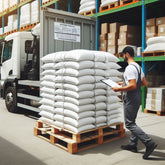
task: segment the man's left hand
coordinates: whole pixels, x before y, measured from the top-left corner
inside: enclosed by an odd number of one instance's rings
[[[121,91],[120,87],[113,87],[112,89],[116,92]]]

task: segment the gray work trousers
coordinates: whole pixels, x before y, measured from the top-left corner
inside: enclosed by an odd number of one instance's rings
[[[138,140],[138,139],[142,141],[142,143],[144,143],[146,145],[152,141],[152,140],[141,128],[136,125],[136,119],[137,115],[140,105],[130,104],[129,102],[125,101],[124,102],[124,115],[125,125],[128,130],[132,133],[130,138],[129,143],[130,145],[134,145],[137,146]]]

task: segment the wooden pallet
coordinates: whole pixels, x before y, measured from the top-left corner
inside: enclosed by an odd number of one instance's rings
[[[139,2],[141,0],[120,0],[120,5],[126,5],[132,3]]]
[[[10,31],[5,34],[7,35],[17,32],[17,29]]]
[[[90,16],[88,15],[95,14],[96,13],[96,9],[95,9],[82,13],[79,14],[81,15]]]
[[[50,0],[41,4],[44,5],[49,3],[55,0]]]
[[[103,11],[108,9],[112,9],[116,7],[120,6],[120,1],[119,0],[116,2],[110,3],[100,7],[99,10],[99,11]]]
[[[163,51],[151,51],[142,53],[143,58],[144,57],[153,56],[165,56],[165,50]]]
[[[39,22],[35,22],[37,23],[29,24],[28,24],[24,26],[20,27],[20,31],[23,31],[31,29],[36,26]]]
[[[144,113],[157,114],[159,116],[164,116],[165,115],[165,111],[158,111],[152,110],[144,109]]]
[[[16,4],[12,6],[9,8],[9,11],[18,6],[18,4]]]
[[[48,124],[41,121],[37,121],[36,123],[36,127],[34,127],[34,135],[43,139],[61,148],[70,153],[76,153],[105,143],[122,138],[125,136],[125,131],[123,127],[123,123],[119,123],[108,126],[101,127],[94,129],[89,130],[76,134],[71,131],[65,129],[61,130],[62,129]]]
[[[28,0],[20,0],[20,3],[23,3],[27,1]]]

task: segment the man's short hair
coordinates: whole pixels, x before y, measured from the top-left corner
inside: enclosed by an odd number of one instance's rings
[[[128,46],[124,48],[122,52],[122,54],[130,53],[128,54],[132,57],[134,57],[134,49],[130,46]]]

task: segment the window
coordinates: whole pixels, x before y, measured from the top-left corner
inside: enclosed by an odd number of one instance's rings
[[[12,50],[13,40],[6,42],[5,43],[5,44],[3,56],[3,62],[11,58]]]

